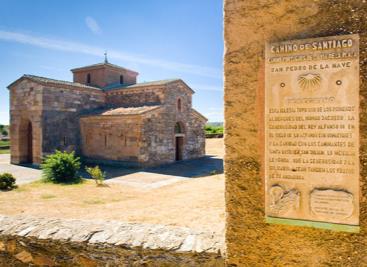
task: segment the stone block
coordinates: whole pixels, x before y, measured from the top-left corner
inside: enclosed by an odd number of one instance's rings
[[[359,191],[362,196],[367,195],[366,178],[366,114],[367,77],[366,72],[367,20],[367,6],[365,2],[344,0],[338,1],[286,1],[226,0],[224,6],[225,45],[226,49],[224,62],[225,82],[225,143],[226,205],[226,249],[228,266],[363,266],[367,264],[364,254],[366,250],[367,204],[366,199],[357,196]],[[307,93],[315,102],[314,92],[322,88],[326,89],[321,96],[332,96],[332,92],[348,84],[345,97],[337,96],[336,107],[347,103],[356,90],[359,100],[353,101],[359,113],[359,133],[348,131],[359,139],[355,143],[360,152],[359,158],[353,166],[361,169],[350,175],[341,175],[336,180],[334,175],[319,172],[312,181],[303,181],[303,187],[298,183],[296,174],[303,174],[299,169],[292,169],[293,160],[287,164],[280,162],[284,157],[273,164],[279,171],[267,176],[266,166],[269,166],[269,160],[265,157],[271,148],[265,146],[266,137],[270,139],[269,130],[265,124],[265,120],[270,118],[265,105],[272,88],[274,95],[280,95],[279,101],[290,101],[302,98]],[[359,69],[359,75],[341,83],[338,79],[326,86],[325,81],[343,73],[336,71],[320,78],[324,81],[319,83],[319,71],[309,72],[308,64],[315,58],[308,58],[306,53],[300,53],[306,57],[295,58],[295,52],[279,52],[280,61],[288,57],[284,63],[294,66],[307,65],[307,70],[293,69],[291,73],[281,73],[269,80],[269,68],[279,65],[265,59],[266,44],[293,44],[293,40],[340,37],[352,34],[359,35],[359,57],[338,58],[341,63],[360,61],[354,65],[354,70]],[[290,167],[291,180],[284,176],[279,179],[280,166]],[[325,50],[311,50],[314,52],[331,55],[342,48],[332,49],[325,46]],[[348,185],[345,181],[347,177],[355,184],[350,186],[351,190],[342,190]],[[303,124],[296,121],[287,123],[283,121],[277,124],[294,125]],[[334,187],[325,187],[325,183],[334,180]],[[301,217],[308,218],[300,224],[296,223]],[[319,107],[326,107],[331,103],[321,103]],[[291,88],[300,88],[292,92],[286,91]],[[275,220],[268,220],[269,215],[274,216]],[[356,196],[352,202],[351,191]],[[354,233],[347,233],[348,229],[353,229]],[[313,167],[310,162],[304,167]],[[359,80],[361,85],[354,86]],[[316,112],[312,115],[323,115]],[[280,134],[286,131],[277,130]],[[298,138],[302,142],[306,138]],[[303,149],[296,145],[295,149]],[[345,224],[340,227],[337,223]]]
[[[31,254],[28,252],[24,250],[22,250],[22,251],[15,255],[14,257],[20,261],[24,263],[29,263],[33,262],[33,258]]]

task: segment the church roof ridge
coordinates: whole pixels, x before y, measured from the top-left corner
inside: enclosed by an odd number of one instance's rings
[[[145,82],[127,85],[119,84],[119,83],[108,85],[102,88],[106,91],[112,90],[119,89],[126,89],[144,86],[145,86],[164,85],[172,82],[179,81],[182,79],[176,78],[172,79],[168,79],[160,80]]]
[[[139,74],[138,72],[122,67],[115,64],[114,64],[107,62],[101,62],[103,63],[99,63],[88,65],[83,67],[79,67],[71,69],[72,72],[86,69],[95,68],[104,66],[108,66],[111,67],[121,69],[138,74]]]
[[[193,108],[191,108],[192,112],[196,115],[200,117],[206,121],[208,121],[208,118],[207,118],[202,114],[200,112]]]
[[[100,88],[92,86],[90,86],[80,83],[54,79],[40,76],[28,74],[25,74],[9,85],[8,88],[10,87],[21,79],[26,78],[30,79],[37,82],[46,83],[46,84],[49,83],[55,84],[72,86],[86,88],[90,89],[101,90]]]
[[[87,112],[82,115],[82,117],[86,117],[105,116],[111,116],[132,115],[140,115],[153,111],[162,107],[163,106],[159,104],[157,105],[145,105],[139,106],[119,107],[113,107],[107,108],[97,109]]]

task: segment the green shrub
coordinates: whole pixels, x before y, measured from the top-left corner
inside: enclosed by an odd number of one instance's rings
[[[86,167],[86,169],[87,173],[91,175],[92,179],[94,179],[98,187],[99,186],[104,184],[104,182],[106,174],[98,167],[100,166],[96,166],[94,167]]]
[[[69,153],[67,152],[63,152],[56,150],[55,153],[47,156],[41,166],[43,177],[46,181],[56,183],[77,183],[82,181],[78,175],[78,172],[80,168],[80,161],[79,157],[76,157],[74,152]]]
[[[0,125],[0,134],[2,134],[4,136],[8,136],[8,130],[6,126],[4,125]]]
[[[12,174],[8,173],[3,173],[1,174],[0,175],[0,190],[10,190],[16,188],[15,181],[16,183],[16,179],[13,176]]]
[[[208,134],[223,134],[223,126],[218,126],[206,125],[205,128],[205,133]]]

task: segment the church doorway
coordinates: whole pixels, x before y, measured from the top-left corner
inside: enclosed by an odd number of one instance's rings
[[[32,126],[31,122],[28,123],[27,132],[27,163],[33,163],[33,135]]]
[[[20,163],[33,163],[33,129],[31,121],[23,121],[20,126],[19,131],[19,145]]]
[[[183,137],[179,136],[176,136],[176,157],[176,161],[182,160],[183,159],[182,155],[183,149]]]
[[[184,127],[182,123],[181,122],[177,122],[175,125],[175,160],[178,161],[183,159],[184,143]]]

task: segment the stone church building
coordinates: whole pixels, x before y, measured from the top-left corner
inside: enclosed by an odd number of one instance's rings
[[[180,79],[165,80],[151,82],[137,83],[137,72],[109,63],[106,59],[103,63],[72,69],[73,77],[73,82],[63,81],[30,75],[24,75],[8,86],[10,93],[11,155],[12,164],[30,163],[39,164],[45,155],[52,153],[56,150],[74,151],[84,159],[100,163],[118,163],[136,166],[150,166],[169,163],[179,160],[200,157],[205,154],[205,143],[204,126],[207,121],[205,117],[192,108],[192,96],[194,92],[187,84]]]

